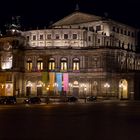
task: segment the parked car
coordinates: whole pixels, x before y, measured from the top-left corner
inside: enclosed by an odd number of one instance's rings
[[[67,96],[67,102],[76,102],[78,99],[77,98],[73,96],[69,96],[68,98]]]
[[[5,96],[7,97],[2,97],[0,100],[0,104],[16,104],[17,103],[16,98],[15,96]]]
[[[87,99],[87,101],[96,101],[97,99],[97,97],[95,96],[88,96]]]
[[[38,97],[30,97],[26,99],[25,98],[24,103],[33,104],[41,103],[41,99]]]

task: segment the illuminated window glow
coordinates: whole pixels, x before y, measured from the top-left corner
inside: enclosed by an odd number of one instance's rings
[[[66,58],[62,58],[61,61],[61,70],[67,70],[67,59]]]
[[[37,61],[37,69],[39,70],[43,70],[43,62],[42,58],[39,58]]]
[[[32,70],[32,61],[33,60],[29,59],[27,61],[27,70],[30,71]]]
[[[79,70],[80,68],[80,62],[78,58],[74,58],[73,61],[73,70]]]
[[[11,69],[12,67],[12,59],[13,59],[12,55],[8,54],[7,56],[6,54],[2,56],[1,59],[1,68],[4,69]]]
[[[49,70],[55,70],[55,59],[54,58],[50,58],[49,61]]]

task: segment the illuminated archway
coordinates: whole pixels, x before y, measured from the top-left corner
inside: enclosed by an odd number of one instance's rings
[[[119,83],[119,99],[127,99],[128,97],[128,84],[127,80],[123,79],[121,79]]]

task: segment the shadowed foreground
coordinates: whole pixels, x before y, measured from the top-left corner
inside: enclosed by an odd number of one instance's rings
[[[34,140],[70,140],[74,139],[81,140],[96,140],[94,139],[103,140],[138,140],[140,137],[140,102],[125,102],[111,103],[104,103],[82,104],[51,104],[45,105],[47,104],[41,105],[0,105],[0,140],[27,140],[25,139]]]

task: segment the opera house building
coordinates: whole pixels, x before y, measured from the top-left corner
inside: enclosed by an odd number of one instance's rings
[[[74,96],[80,98],[88,96],[95,96],[98,98],[123,99],[129,99],[131,100],[140,98],[140,81],[139,83],[140,75],[140,54],[138,51],[138,29],[135,28],[108,18],[98,16],[80,12],[78,11],[73,12],[73,13],[54,23],[45,29],[40,29],[24,31],[19,31],[13,24],[6,34],[0,37],[0,96],[16,96],[20,97],[33,96]]]

